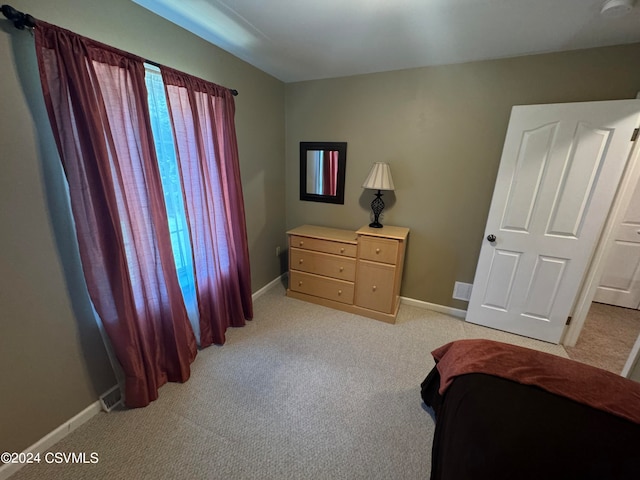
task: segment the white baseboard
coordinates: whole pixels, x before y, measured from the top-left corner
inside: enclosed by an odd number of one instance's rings
[[[43,454],[50,448],[70,433],[83,424],[102,410],[100,401],[96,401],[85,409],[46,435],[38,441],[26,449],[23,453],[39,453]],[[5,480],[22,468],[23,464],[0,464],[0,480]],[[286,274],[283,274],[252,294],[252,299],[255,300],[270,290],[278,285]]]
[[[451,307],[441,305],[401,296],[400,299],[401,303],[412,306],[429,310],[435,311],[453,316],[465,320],[467,311],[462,309],[458,309]],[[287,271],[254,293],[251,297],[254,301],[271,289],[275,287],[280,283],[289,275]]]
[[[406,297],[400,297],[401,303],[404,304],[438,312],[447,314],[458,318],[465,319],[467,311],[466,310],[458,309],[437,304],[422,301]]]
[[[282,279],[288,275],[289,274],[285,273],[277,277],[266,285],[252,294],[252,300],[254,301],[258,298],[263,295],[270,290],[275,287],[280,283],[281,283]]]
[[[92,404],[29,447],[23,452],[28,453],[44,453],[50,448],[70,433],[75,430],[98,413],[102,411],[100,401],[97,401]],[[466,317],[466,310],[459,309],[431,303],[405,297],[399,297],[402,303],[408,305],[439,312],[463,319]],[[286,272],[270,282],[259,290],[252,294],[252,300],[254,301],[258,298],[277,286],[287,276]],[[12,475],[22,468],[23,464],[4,464],[0,466],[0,480],[6,480]]]
[[[70,433],[75,430],[102,410],[100,402],[96,401],[79,413],[49,433],[25,450],[24,453],[43,454],[50,448]],[[5,480],[22,468],[25,464],[4,464],[0,466],[0,480]]]

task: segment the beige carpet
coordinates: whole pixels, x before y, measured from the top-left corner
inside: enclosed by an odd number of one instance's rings
[[[575,346],[566,348],[570,358],[588,364],[619,374],[621,373],[633,346],[640,332],[640,311],[593,302],[591,306],[581,334]]]
[[[450,341],[466,338],[490,338],[566,356],[564,348],[476,326],[442,314],[402,305],[397,325],[392,325],[284,297],[284,287],[278,286],[255,301],[255,319],[243,328],[230,330],[227,345],[201,350],[193,366],[191,379],[186,384],[168,384],[161,389],[159,399],[147,408],[98,415],[53,447],[50,451],[98,453],[99,463],[84,465],[30,465],[15,474],[11,480],[48,479],[134,480],[148,479],[428,479],[434,422],[420,399],[420,384],[434,364],[429,352]]]

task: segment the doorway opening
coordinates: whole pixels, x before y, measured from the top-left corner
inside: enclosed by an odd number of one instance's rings
[[[602,303],[592,302],[581,333],[575,346],[564,346],[570,358],[611,372],[619,375],[623,370],[636,340],[640,334],[640,310],[610,305]]]
[[[640,310],[633,308],[629,309],[605,303],[598,303],[594,301],[617,303],[625,304],[618,299],[608,300],[598,292],[602,280],[606,280],[605,272],[609,271],[609,275],[613,270],[615,276],[619,276],[618,267],[614,268],[615,262],[606,263],[616,240],[627,240],[618,236],[624,228],[633,227],[637,222],[640,229],[640,222],[626,218],[632,210],[633,204],[638,203],[640,190],[640,147],[634,132],[632,149],[629,156],[629,160],[618,186],[617,192],[601,235],[573,309],[573,321],[566,330],[562,343],[568,353],[575,347],[594,351],[590,360],[584,363],[601,362],[595,358],[599,355],[595,353],[597,342],[603,342],[609,345],[617,344],[618,355],[627,350],[627,345],[631,344],[623,369],[613,372],[627,377],[640,359],[640,330],[635,332],[635,327],[626,328],[629,322],[640,324]],[[592,340],[593,328],[598,321],[593,321],[594,315],[603,311],[608,312],[608,317],[612,319],[611,329],[605,328],[601,333],[602,339],[597,341]],[[616,318],[625,317],[621,329],[615,328]],[[605,369],[618,368],[619,361],[615,360],[614,366]],[[622,255],[623,265],[628,259],[626,253]],[[591,317],[592,321],[587,326],[587,320]],[[616,253],[620,258],[620,250]],[[629,276],[625,272],[624,277]]]

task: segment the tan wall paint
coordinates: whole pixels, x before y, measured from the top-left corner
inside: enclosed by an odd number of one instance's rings
[[[408,70],[288,84],[286,88],[287,160],[287,186],[286,221],[288,229],[306,223],[355,229],[368,222],[373,193],[360,187],[374,161],[390,162],[396,191],[383,196],[388,205],[382,223],[411,227],[401,295],[433,303],[466,309],[467,303],[451,299],[455,280],[472,283],[511,108],[513,105],[589,101],[634,98],[640,87],[640,44]],[[333,205],[299,201],[299,141],[348,141],[345,205]]]
[[[354,229],[367,222],[371,194],[359,188],[373,161],[391,161],[397,190],[388,200],[384,222],[412,227],[403,295],[445,305],[466,306],[449,300],[454,279],[471,282],[511,105],[518,104],[633,98],[640,87],[639,45],[413,70],[286,85],[281,82],[126,0],[13,0],[11,5],[32,15],[150,59],[239,90],[236,119],[246,207],[254,292],[281,272],[273,247],[284,246],[284,229],[306,222]],[[97,395],[115,382],[83,288],[64,194],[64,183],[46,122],[37,80],[31,37],[1,22],[0,31],[0,139],[3,171],[0,180],[0,364],[3,400],[0,409],[0,451],[23,449],[97,399]],[[349,141],[346,200],[344,207],[298,201],[298,141],[335,140]],[[286,196],[281,184],[286,171]],[[285,159],[285,110],[286,114],[286,163]]]
[[[0,22],[0,134],[2,172],[0,179],[0,365],[2,400],[0,404],[0,451],[21,451],[93,402],[115,382],[84,286],[64,191],[65,185],[43,106],[31,36],[12,27],[3,18]],[[158,62],[238,90],[236,122],[246,209],[252,271],[252,287],[255,291],[279,275],[281,266],[274,254],[276,245],[284,246],[284,93],[283,83],[157,16],[128,0],[73,0],[41,1],[13,0],[10,5],[36,17]]]

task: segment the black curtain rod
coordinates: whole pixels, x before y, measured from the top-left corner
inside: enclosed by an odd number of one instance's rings
[[[31,30],[35,28],[37,24],[35,18],[28,14],[19,11],[9,5],[2,5],[1,8],[2,13],[7,19],[13,23],[14,27],[20,30],[28,29]],[[145,60],[146,62],[160,68],[161,65],[155,62],[149,60]],[[238,91],[234,89],[229,89],[233,96],[238,96]]]
[[[9,5],[2,5],[1,10],[4,16],[12,22],[17,29],[24,30],[25,28],[32,29],[36,26],[36,21],[31,15],[18,11]]]

